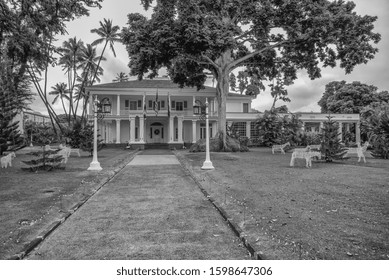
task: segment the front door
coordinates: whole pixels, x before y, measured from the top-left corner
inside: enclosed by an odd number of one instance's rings
[[[150,128],[150,132],[152,143],[163,143],[164,141],[164,127],[161,125],[152,125]]]

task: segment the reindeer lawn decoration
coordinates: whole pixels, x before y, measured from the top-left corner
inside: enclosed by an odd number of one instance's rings
[[[307,168],[312,167],[312,159],[316,157],[319,159],[321,159],[321,152],[313,151],[308,150],[310,149],[303,148],[306,150],[295,150],[292,154],[290,164],[290,166],[294,166],[295,160],[296,159],[305,159],[306,161],[306,166]]]
[[[285,154],[285,150],[284,152],[285,147],[290,146],[290,144],[288,141],[287,143],[280,145],[273,145],[272,148],[272,153],[273,155],[275,151],[279,151],[283,154]]]
[[[14,152],[10,152],[8,155],[1,157],[1,168],[7,168],[8,166],[12,167],[12,162],[13,158],[17,157],[16,156]]]
[[[370,145],[369,142],[365,142],[363,146],[360,145],[360,143],[358,143],[356,148],[348,148],[347,152],[345,156],[349,155],[347,154],[356,153],[358,156],[358,161],[359,163],[362,157],[364,161],[364,163],[366,163],[365,154],[366,151],[368,146]]]

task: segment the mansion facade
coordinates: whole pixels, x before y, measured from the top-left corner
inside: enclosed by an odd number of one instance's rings
[[[198,115],[194,114],[194,106],[204,104],[207,98],[209,109],[209,131],[211,138],[217,133],[218,119],[218,107],[216,95],[216,88],[208,87],[198,91],[194,88],[180,88],[168,79],[155,79],[151,80],[138,80],[103,84],[91,86],[86,89],[91,95],[89,107],[89,118],[93,119],[93,101],[96,95],[99,101],[108,101],[111,106],[111,112],[98,121],[99,134],[104,142],[118,144],[127,143],[134,147],[142,149],[156,145],[163,145],[169,147],[181,148],[185,145],[189,145],[206,136],[205,121],[201,120]],[[251,108],[252,97],[233,93],[228,93],[226,107],[226,117],[228,125],[233,125],[238,134],[250,138],[258,137],[258,131],[254,129],[256,120],[260,114]],[[299,119],[303,121],[303,129],[312,131],[319,130],[327,119],[327,114],[309,113],[299,113]],[[353,125],[357,142],[359,138],[359,114],[332,114],[334,120],[344,124],[339,127],[348,131]]]

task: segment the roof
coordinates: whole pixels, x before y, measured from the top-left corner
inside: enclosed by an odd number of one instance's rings
[[[158,79],[153,79],[133,80],[121,82],[116,82],[94,85],[87,88],[92,89],[116,89],[137,88],[155,88],[164,89],[179,88],[179,85],[174,83],[169,79],[165,78],[156,78]],[[236,93],[229,92],[228,95],[229,97],[242,98],[255,98],[252,96],[244,95]],[[205,86],[205,89],[217,91],[215,87]],[[188,88],[194,88],[192,87],[185,87]]]
[[[134,80],[122,82],[117,82],[101,84],[90,86],[89,88],[93,89],[94,88],[179,88],[179,85],[172,82],[171,80],[167,79],[145,79],[141,80]],[[212,89],[212,87],[205,86],[205,88]]]

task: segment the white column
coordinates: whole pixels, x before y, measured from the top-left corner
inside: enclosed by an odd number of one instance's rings
[[[343,141],[342,132],[342,122],[338,122],[339,126],[338,131],[339,136],[338,136],[341,141]]]
[[[356,141],[357,143],[361,143],[361,139],[360,128],[360,123],[359,121],[354,125],[356,125],[355,130],[356,134],[355,132],[356,136]]]
[[[179,117],[178,120],[178,142],[181,143],[183,142],[183,117]]]
[[[173,142],[174,140],[174,117],[170,117],[169,120],[169,143]]]
[[[117,95],[117,114],[119,117],[120,113],[120,95]]]
[[[110,120],[107,124],[107,143],[110,143],[111,141],[111,134],[112,134],[111,130],[112,130],[111,122]]]
[[[251,123],[252,122],[248,121],[246,123],[246,137],[250,138],[251,132]]]
[[[120,144],[120,139],[121,135],[120,128],[120,119],[116,119],[116,144]]]
[[[192,120],[192,143],[196,143],[197,139],[197,127],[196,125],[197,121],[196,120]]]
[[[348,133],[350,132],[350,123],[346,123],[345,126],[347,134]]]
[[[322,122],[320,122],[319,132],[322,133],[322,131],[324,127],[324,123]]]
[[[135,141],[135,117],[130,117],[130,143],[134,143]]]
[[[140,124],[139,132],[140,134],[140,142],[144,143],[145,142],[144,137],[144,118],[142,114],[142,117],[139,118]]]
[[[302,121],[301,131],[303,131],[304,133],[305,129],[305,124],[307,123],[303,122]]]

